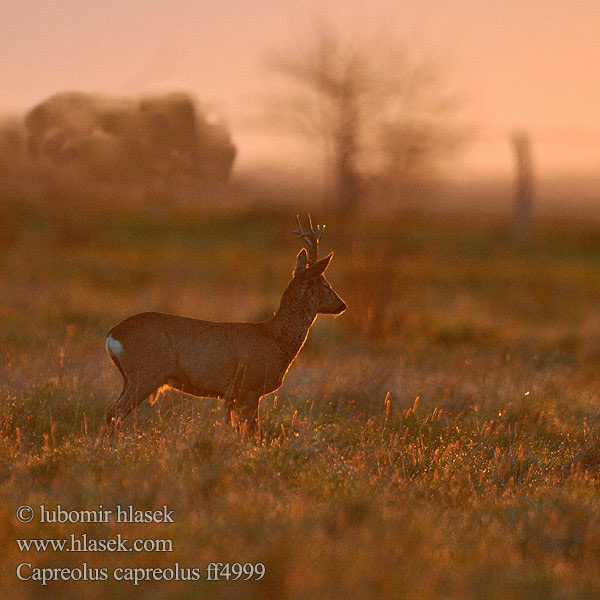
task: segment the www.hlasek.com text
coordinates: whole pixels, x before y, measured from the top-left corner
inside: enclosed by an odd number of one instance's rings
[[[164,539],[150,538],[130,540],[124,537],[120,533],[112,538],[94,538],[85,533],[78,535],[71,533],[68,538],[60,538],[56,539],[44,538],[16,539],[17,546],[21,552],[35,551],[40,552],[165,552],[173,552],[173,543],[171,539]]]

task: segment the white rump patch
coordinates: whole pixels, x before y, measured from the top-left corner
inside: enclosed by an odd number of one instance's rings
[[[117,357],[122,355],[124,350],[123,346],[120,342],[109,335],[106,339],[106,347],[108,352],[112,355]]]

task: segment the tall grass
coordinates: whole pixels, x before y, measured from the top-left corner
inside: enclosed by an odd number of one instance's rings
[[[99,436],[104,413],[119,392],[120,380],[103,347],[105,332],[120,319],[138,310],[159,309],[203,318],[256,320],[274,311],[296,260],[297,244],[288,232],[294,220],[288,213],[248,210],[234,214],[184,211],[103,210],[70,212],[68,228],[59,228],[60,218],[21,207],[0,214],[11,235],[0,235],[0,532],[3,554],[0,570],[3,594],[17,598],[476,598],[597,598],[600,593],[600,456],[598,384],[593,323],[599,311],[600,247],[597,229],[561,223],[546,223],[528,248],[512,248],[502,224],[410,214],[356,224],[352,230],[337,231],[334,216],[317,215],[329,225],[322,249],[337,252],[327,275],[350,307],[340,319],[320,317],[281,389],[263,400],[260,411],[262,438],[259,443],[237,437],[225,423],[221,403],[169,392],[152,406],[145,402],[129,421],[114,453]],[[45,587],[15,579],[15,566],[24,560],[39,566],[163,567],[174,563],[205,568],[209,562],[264,562],[268,574],[259,582],[146,582],[137,587],[125,582],[54,582]],[[174,525],[77,524],[19,524],[13,514],[23,504],[89,509],[131,504],[143,510],[167,505],[176,512]],[[171,538],[176,550],[171,554],[20,553],[14,539],[61,537],[85,532],[94,537]]]

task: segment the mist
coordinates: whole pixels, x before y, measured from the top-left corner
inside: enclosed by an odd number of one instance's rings
[[[256,116],[264,113],[263,96],[282,89],[282,84],[265,65],[269,56],[304,44],[318,23],[335,23],[335,30],[343,37],[373,50],[383,41],[417,59],[442,63],[451,86],[464,100],[460,116],[472,133],[469,143],[444,163],[442,174],[448,192],[442,202],[449,203],[457,196],[453,188],[476,190],[502,181],[509,187],[515,172],[510,139],[513,129],[525,129],[531,137],[540,206],[553,203],[561,190],[579,189],[582,203],[598,200],[594,178],[600,170],[600,123],[597,111],[600,82],[589,77],[600,59],[596,33],[600,27],[600,17],[592,0],[578,3],[577,12],[552,0],[527,7],[513,1],[487,7],[474,0],[435,6],[411,1],[397,8],[383,2],[372,3],[367,14],[358,1],[334,1],[325,7],[312,0],[277,5],[265,0],[253,3],[204,5],[189,1],[171,3],[127,1],[111,6],[95,1],[80,4],[39,2],[25,3],[9,0],[0,7],[0,26],[3,39],[0,75],[7,84],[0,100],[0,114],[19,118],[54,94],[73,92],[127,98],[174,93],[190,94],[208,113],[214,113],[227,124],[237,151],[232,179],[288,181],[319,183],[324,198],[327,193],[327,176],[319,148],[294,132],[257,126]]]

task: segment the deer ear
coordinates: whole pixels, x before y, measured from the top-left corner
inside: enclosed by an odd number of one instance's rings
[[[306,277],[317,277],[323,274],[327,268],[333,256],[333,252],[330,252],[326,257],[318,261],[314,264],[309,267],[306,271]]]
[[[305,271],[308,265],[308,260],[306,250],[302,249],[297,256],[297,261],[296,266],[292,275],[295,276],[304,271]]]

